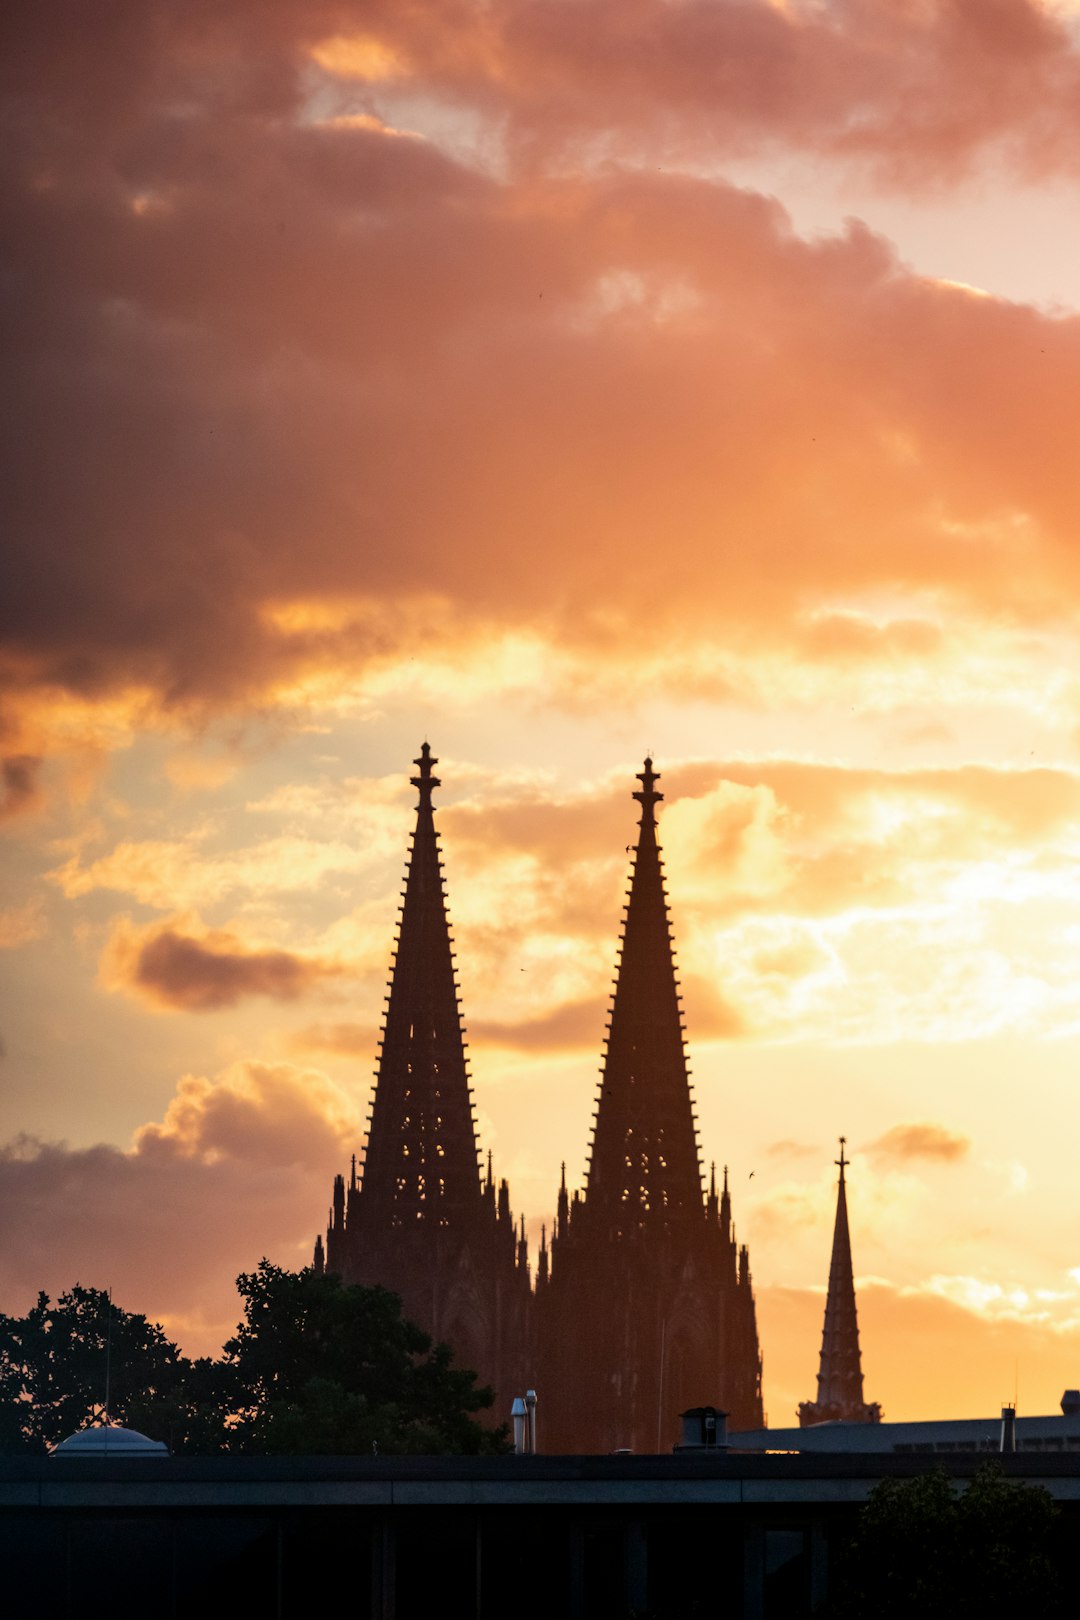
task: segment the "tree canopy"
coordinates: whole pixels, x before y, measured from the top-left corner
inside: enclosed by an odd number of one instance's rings
[[[998,1466],[990,1463],[979,1469],[966,1489],[959,1490],[941,1468],[907,1480],[885,1479],[874,1489],[862,1511],[853,1541],[838,1564],[829,1620],[913,1620],[995,1620],[1023,1612],[1048,1620],[1059,1611],[1060,1593],[1054,1551],[1059,1530],[1058,1509],[1045,1489],[1006,1479]]]
[[[0,1316],[0,1452],[40,1453],[103,1413],[108,1368],[108,1416],[184,1452],[278,1454],[473,1453],[506,1450],[505,1431],[483,1426],[474,1416],[492,1405],[492,1391],[477,1386],[475,1373],[454,1366],[451,1348],[436,1343],[403,1316],[400,1299],[384,1289],[346,1285],[337,1276],[288,1272],[265,1261],[238,1279],[244,1317],[219,1359],[188,1360],[158,1325],[114,1305],[103,1290],[77,1285],[54,1302],[43,1292],[25,1317]]]
[[[227,1449],[268,1453],[307,1451],[344,1454],[367,1452],[472,1454],[507,1448],[503,1434],[481,1426],[472,1415],[492,1405],[492,1391],[477,1386],[475,1373],[453,1367],[450,1347],[437,1343],[402,1315],[401,1300],[387,1290],[344,1284],[336,1275],[287,1272],[263,1260],[256,1271],[238,1278],[245,1319],[224,1349],[224,1361],[234,1380],[236,1421],[229,1431]]]
[[[110,1419],[163,1438],[187,1420],[184,1410],[191,1365],[159,1326],[143,1316],[116,1309],[106,1291],[77,1285],[53,1301],[43,1291],[25,1317],[0,1315],[0,1451],[42,1452],[102,1412],[107,1399]]]

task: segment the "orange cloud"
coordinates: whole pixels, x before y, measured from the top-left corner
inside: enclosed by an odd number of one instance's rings
[[[308,1263],[326,1194],[328,1169],[344,1161],[358,1139],[359,1125],[350,1102],[323,1074],[290,1066],[248,1063],[235,1065],[215,1080],[186,1076],[161,1121],[140,1127],[129,1150],[103,1145],[79,1149],[22,1137],[0,1148],[0,1220],[8,1237],[0,1263],[0,1309],[25,1311],[40,1287],[55,1293],[74,1281],[111,1287],[133,1308],[171,1323],[189,1352],[215,1351],[239,1319],[233,1279],[265,1254],[290,1267]]]
[[[197,937],[173,923],[152,924],[140,930],[123,917],[115,924],[101,962],[101,980],[110,990],[122,989],[138,995],[157,1010],[214,1011],[234,1006],[246,997],[261,996],[286,1003],[347,972],[344,965],[283,950],[249,946],[229,930],[210,930]]]
[[[24,401],[9,461],[20,479],[8,574],[7,703],[18,708],[46,689],[100,705],[120,692],[142,692],[147,712],[175,718],[262,704],[291,716],[347,699],[357,710],[408,684],[411,657],[446,691],[466,676],[488,690],[515,669],[523,694],[556,688],[567,703],[675,658],[678,684],[732,681],[753,682],[756,654],[879,666],[947,656],[951,618],[1050,623],[1075,584],[1078,505],[1066,422],[1080,382],[1080,324],[917,277],[865,226],[803,242],[774,201],[699,174],[572,164],[560,143],[581,119],[688,109],[728,128],[834,129],[835,143],[919,156],[948,136],[960,153],[984,138],[978,110],[1000,123],[1048,107],[1046,74],[1072,83],[1076,63],[1065,27],[1032,5],[789,14],[763,4],[642,4],[487,11],[373,10],[364,32],[385,61],[408,60],[421,86],[523,113],[547,100],[558,178],[507,161],[494,172],[450,157],[444,142],[389,140],[374,113],[314,124],[302,111],[322,14],[283,6],[265,36],[244,6],[210,40],[176,20],[166,68],[140,34],[120,85],[110,77],[117,41],[67,40],[63,52],[26,20],[14,58],[33,65],[25,137],[8,155],[13,240],[11,392]],[[884,619],[851,604],[884,589],[903,599]],[[189,107],[183,158],[169,135],[179,103]],[[169,206],[133,211],[129,195],[167,197]],[[42,496],[41,462],[63,470]]]
[[[669,160],[703,144],[722,154],[751,152],[779,144],[871,163],[894,184],[908,185],[961,172],[994,142],[1029,171],[1074,167],[1068,144],[1075,127],[1076,48],[1067,17],[1034,0],[989,7],[909,6],[893,0],[874,6],[775,5],[766,0],[696,1],[673,8],[647,0],[625,5],[599,0],[575,8],[511,0],[496,11],[476,6],[365,11],[363,35],[328,37],[315,53],[328,72],[377,81],[400,54],[431,93],[509,120],[518,155],[576,152],[603,135],[616,152],[638,154],[649,141],[654,155]]]
[[[43,761],[39,757],[28,754],[17,754],[0,760],[0,821],[9,819],[34,809],[42,799],[38,779]]]
[[[578,1050],[599,1051],[604,1027],[604,1004],[597,1000],[583,1000],[562,1005],[542,1015],[523,1019],[514,1023],[495,1020],[472,1020],[468,1028],[477,1043],[523,1051],[565,1051]]]
[[[355,1122],[352,1109],[334,1083],[316,1071],[301,1071],[290,1065],[247,1062],[233,1067],[215,1080],[190,1075],[182,1078],[161,1122],[144,1125],[135,1132],[133,1151],[136,1156],[195,1159],[214,1164],[223,1159],[281,1165],[300,1163],[314,1170],[326,1167]]]
[[[867,1151],[882,1159],[902,1162],[917,1159],[939,1160],[945,1162],[955,1162],[967,1156],[972,1145],[969,1138],[932,1123],[915,1123],[892,1127],[868,1146]]]
[[[346,1022],[309,1025],[289,1035],[289,1045],[293,1050],[331,1053],[349,1056],[360,1056],[370,1061],[376,1051],[377,1033],[374,1025]]]
[[[21,905],[0,911],[0,949],[15,948],[39,938],[46,932],[47,926],[41,901],[32,898]]]

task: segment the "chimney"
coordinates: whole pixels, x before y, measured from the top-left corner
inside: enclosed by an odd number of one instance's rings
[[[1015,1421],[1016,1423],[1016,1407],[1011,1405],[1002,1406],[1001,1415],[1001,1428],[1000,1449],[1001,1453],[1015,1453],[1017,1449]]]
[[[511,1411],[515,1455],[525,1455],[528,1451],[528,1415],[525,1402],[520,1396],[513,1399]]]
[[[728,1446],[727,1431],[727,1413],[712,1406],[706,1406],[687,1410],[681,1414],[682,1430],[682,1440],[673,1448],[675,1452],[694,1451],[726,1451]]]
[[[1080,1389],[1066,1389],[1061,1399],[1061,1411],[1066,1416],[1071,1417],[1080,1415]]]
[[[535,1389],[527,1389],[525,1395],[525,1403],[527,1415],[527,1450],[529,1454],[535,1455],[537,1451],[537,1397]]]

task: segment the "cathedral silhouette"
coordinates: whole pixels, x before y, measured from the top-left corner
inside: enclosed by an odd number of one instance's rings
[[[427,742],[411,779],[419,794],[362,1171],[335,1178],[326,1246],[317,1238],[314,1263],[352,1282],[383,1285],[401,1295],[406,1313],[495,1387],[499,1414],[528,1383],[543,1399],[543,1450],[553,1452],[660,1451],[675,1441],[680,1410],[709,1404],[727,1411],[733,1429],[751,1429],[762,1424],[761,1366],[748,1252],[736,1246],[726,1172],[718,1195],[714,1170],[705,1196],[656,819],[658,777],[647,758],[634,796],[641,810],[584,1191],[568,1194],[564,1165],[549,1248],[545,1229],[532,1286],[523,1218],[516,1225],[506,1180],[495,1186],[490,1153],[482,1172],[432,796],[439,783]]]

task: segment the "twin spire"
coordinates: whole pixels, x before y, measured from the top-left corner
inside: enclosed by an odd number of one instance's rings
[[[609,1030],[594,1123],[594,1139],[588,1167],[585,1206],[591,1226],[599,1222],[607,1232],[624,1236],[647,1229],[672,1229],[702,1216],[702,1181],[668,908],[656,831],[655,806],[662,801],[651,759],[646,759],[634,797],[643,807],[621,942],[621,956],[611,1007]]]
[[[513,1218],[507,1184],[482,1175],[433,802],[436,761],[424,742],[411,780],[418,797],[362,1173],[336,1177],[326,1245],[316,1248],[314,1264],[366,1286],[377,1282],[401,1295],[407,1313],[504,1394],[538,1377],[552,1393],[547,1424],[551,1444],[568,1451],[607,1451],[626,1444],[645,1450],[661,1444],[665,1420],[684,1406],[719,1401],[741,1428],[761,1423],[761,1367],[748,1255],[735,1245],[728,1189],[704,1197],[670,921],[657,833],[658,775],[647,757],[634,796],[641,809],[585,1189],[568,1193],[564,1168],[553,1227],[543,1234],[535,1292],[530,1286],[525,1226]]]
[[[364,1203],[376,1203],[387,1213],[394,1228],[441,1225],[474,1216],[481,1198],[476,1134],[438,840],[433,817],[432,792],[439,784],[429,746],[425,741],[417,760],[418,774],[410,779],[420,794],[406,881],[363,1175]]]

